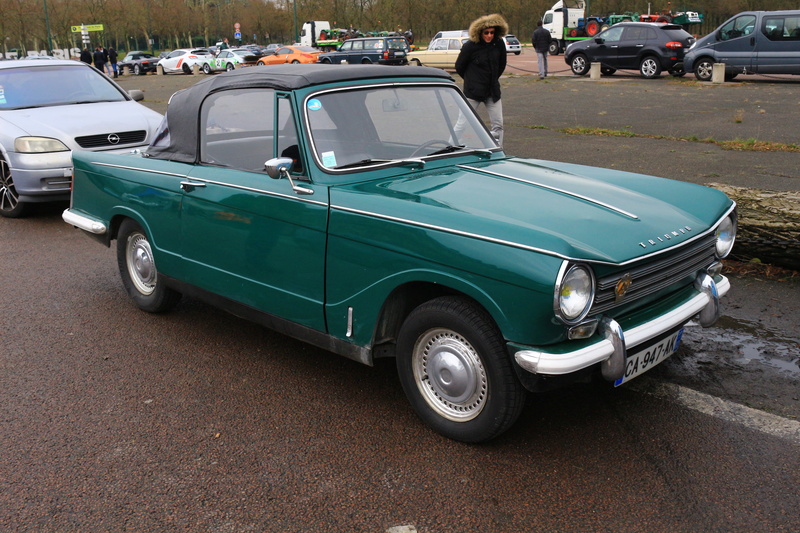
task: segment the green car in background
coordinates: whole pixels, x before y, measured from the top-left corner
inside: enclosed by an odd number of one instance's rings
[[[204,299],[228,311],[368,365],[379,357],[396,357],[399,379],[413,408],[423,420],[442,435],[465,442],[486,441],[509,429],[521,413],[528,391],[542,391],[576,380],[596,378],[620,385],[655,366],[676,350],[684,324],[693,319],[707,327],[719,317],[719,298],[730,289],[719,262],[732,250],[737,224],[734,203],[721,192],[693,184],[599,168],[509,157],[495,142],[447,72],[422,66],[397,69],[359,65],[283,65],[223,73],[173,95],[165,120],[147,152],[127,155],[75,152],[72,203],[62,218],[108,245],[115,239],[122,282],[136,305],[150,313],[170,310],[183,294]]]

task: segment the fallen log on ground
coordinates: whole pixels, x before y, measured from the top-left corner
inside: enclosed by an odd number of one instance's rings
[[[738,233],[732,254],[734,258],[745,261],[755,260],[794,270],[800,270],[800,191],[773,191],[733,186],[715,183],[707,185],[725,193],[738,204]]]

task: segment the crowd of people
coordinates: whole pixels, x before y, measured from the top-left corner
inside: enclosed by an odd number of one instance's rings
[[[92,53],[87,47],[84,47],[80,55],[80,60],[88,64],[94,64],[95,68],[111,77],[118,78],[118,67],[117,69],[118,56],[117,52],[112,45],[107,49],[99,44]]]

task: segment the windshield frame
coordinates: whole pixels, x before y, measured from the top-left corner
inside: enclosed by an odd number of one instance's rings
[[[491,152],[501,152],[502,148],[497,145],[485,124],[475,113],[458,87],[452,83],[442,82],[399,81],[392,83],[371,83],[325,89],[308,93],[302,99],[301,105],[303,126],[308,140],[308,151],[318,167],[327,174],[332,175],[349,174],[401,166],[406,167],[415,163],[421,168],[426,162],[477,153],[483,154],[484,157]],[[467,127],[473,128],[470,133],[478,135],[483,144],[475,146],[462,146],[457,142],[451,143],[456,146],[442,153],[421,155],[412,157],[382,158],[377,157],[362,164],[354,166],[348,163],[333,164],[324,160],[319,144],[320,139],[315,134],[310,113],[315,112],[311,110],[310,102],[323,96],[335,93],[369,91],[377,89],[389,91],[393,89],[413,89],[415,88],[427,88],[450,91],[455,91],[460,109],[466,111]],[[437,151],[441,146],[437,145],[431,152]]]

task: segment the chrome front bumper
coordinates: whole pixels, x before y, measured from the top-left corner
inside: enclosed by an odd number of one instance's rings
[[[550,375],[563,375],[575,372],[599,363],[603,363],[601,368],[605,379],[613,381],[622,376],[625,369],[628,346],[636,346],[684,324],[694,317],[699,315],[700,324],[705,327],[714,323],[719,315],[719,298],[728,292],[731,283],[723,275],[717,284],[708,274],[702,274],[695,280],[695,287],[699,292],[681,305],[649,321],[624,331],[616,321],[607,317],[600,320],[599,331],[604,339],[577,350],[561,353],[527,349],[515,352],[515,359],[521,368],[532,373]]]

